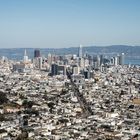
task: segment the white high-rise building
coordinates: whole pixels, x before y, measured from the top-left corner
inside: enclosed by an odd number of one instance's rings
[[[118,64],[118,57],[116,57],[118,56],[114,57],[114,65],[117,66]]]
[[[52,54],[49,53],[48,56],[48,64],[51,65],[52,63]]]
[[[28,62],[28,58],[27,53],[25,48],[24,55],[23,61],[25,62]]]
[[[119,63],[120,65],[124,65],[125,54],[123,53],[122,52],[120,56]]]
[[[84,58],[79,58],[79,65],[82,70],[85,66],[84,62]]]
[[[42,67],[42,57],[39,57],[39,68],[41,71]]]
[[[79,49],[79,53],[78,54],[79,58],[82,58],[82,45],[80,45]]]

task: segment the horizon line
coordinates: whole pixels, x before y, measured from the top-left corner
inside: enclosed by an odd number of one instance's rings
[[[17,47],[19,48],[15,47],[7,47],[1,48],[0,46],[0,49],[65,49],[74,48],[78,48],[81,46],[79,45],[80,46],[66,47]],[[93,47],[109,47],[118,46],[122,46],[127,47],[125,46],[134,47],[140,47],[140,45],[125,45],[121,44],[119,45],[95,45],[83,46],[82,44],[82,48]]]

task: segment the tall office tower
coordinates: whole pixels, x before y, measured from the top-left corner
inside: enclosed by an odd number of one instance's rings
[[[126,54],[122,53],[121,54],[119,57],[119,65],[124,65],[125,55]]]
[[[24,55],[23,61],[25,62],[28,62],[28,58],[27,53],[25,48]]]
[[[80,45],[78,55],[79,58],[82,58],[82,45]]]
[[[119,60],[117,56],[115,56],[114,59],[114,65],[117,66],[119,62]]]
[[[97,59],[97,63],[98,69],[101,64],[100,56],[98,54]]]
[[[49,52],[48,57],[48,64],[51,65],[52,63],[52,56]]]
[[[58,65],[54,63],[54,64],[51,65],[51,72],[52,76],[55,75],[59,74],[58,73]]]
[[[41,71],[42,67],[42,57],[40,57],[38,58],[39,64],[39,68]]]
[[[100,65],[104,64],[103,63],[103,55],[100,55]]]
[[[84,67],[88,67],[89,65],[89,59],[84,59]]]
[[[82,70],[85,66],[84,63],[84,58],[79,58],[79,65]]]
[[[37,50],[37,48],[34,52],[34,58],[40,57],[40,50]]]
[[[93,58],[90,56],[88,56],[89,61],[89,65],[92,66],[93,64]]]
[[[59,74],[66,75],[66,66],[64,65],[60,65],[53,63],[51,66],[51,72],[52,76],[57,75],[61,75]]]

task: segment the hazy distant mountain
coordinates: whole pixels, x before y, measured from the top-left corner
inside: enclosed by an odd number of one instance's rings
[[[93,52],[98,53],[115,53],[113,54],[118,53],[125,53],[127,57],[128,56],[140,56],[140,46],[133,46],[119,45],[114,45],[112,46],[98,47],[99,46],[87,47],[84,49],[88,52],[92,52],[93,54]]]
[[[121,53],[125,53],[126,55],[126,57],[131,57],[135,58],[140,59],[140,46],[135,46],[119,45],[114,45],[110,46],[93,46],[83,47],[83,53],[86,52],[89,54],[93,55],[98,54],[112,54],[112,55]],[[40,48],[41,54],[45,56],[47,56],[48,53],[63,55],[66,54],[77,54],[79,48],[77,47],[72,47],[70,48]],[[23,58],[25,48],[10,48],[8,49],[0,49],[0,56],[5,56],[11,59],[14,59],[19,60]],[[30,58],[33,58],[35,48],[27,48],[27,53]]]

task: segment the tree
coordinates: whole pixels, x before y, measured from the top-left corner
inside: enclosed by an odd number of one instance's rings
[[[6,93],[0,91],[0,105],[8,102],[8,100],[6,96]]]
[[[32,108],[32,107],[35,103],[32,101],[24,100],[22,104],[25,108]]]
[[[4,115],[5,114],[0,114],[0,122],[4,121],[8,121],[7,120]]]

